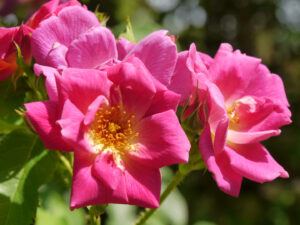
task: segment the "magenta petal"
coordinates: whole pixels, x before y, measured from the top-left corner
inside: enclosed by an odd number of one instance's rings
[[[192,43],[189,50],[189,56],[186,63],[189,70],[194,72],[198,74],[204,73],[202,74],[207,74],[208,71],[206,66],[202,60],[201,55],[197,53],[196,47],[194,43]]]
[[[50,51],[47,57],[46,58],[46,65],[48,65],[48,66],[60,69],[68,66],[65,58],[67,53],[68,49],[67,47],[58,43],[55,43],[53,47]],[[56,45],[58,46],[55,46]]]
[[[216,156],[214,154],[213,144],[212,143],[210,129],[208,125],[204,130],[200,137],[199,146],[201,154],[206,165],[208,169],[213,175],[214,179],[221,190],[230,195],[237,197],[239,194],[242,181],[242,176],[235,172],[230,166],[228,158],[223,153]]]
[[[279,130],[270,130],[254,132],[241,132],[232,130],[228,130],[227,138],[228,140],[229,141],[236,144],[244,144],[257,143],[261,141],[265,140],[273,136],[279,135],[282,132]]]
[[[206,54],[201,52],[197,52],[198,56],[198,58],[199,56],[205,65],[207,69],[208,68],[209,69],[212,64],[214,60],[212,57]]]
[[[143,117],[149,108],[156,91],[152,76],[139,59],[134,57],[132,57],[116,66],[119,68],[114,71],[108,75],[109,79],[112,80],[116,87],[115,91],[121,94],[123,105],[126,111],[135,115],[136,119]],[[119,87],[119,91],[117,90]],[[119,102],[116,103],[119,104]]]
[[[168,88],[173,91],[181,95],[180,104],[184,104],[188,97],[192,94],[193,86],[193,76],[194,74],[188,68],[186,64],[189,55],[187,50],[183,52],[179,53],[176,65],[172,79]]]
[[[104,27],[99,26],[92,29],[87,32],[82,34],[70,44],[68,53],[67,54],[67,60],[70,67],[79,68],[94,68],[104,63],[109,60],[116,59],[117,57],[117,50],[114,36],[110,30]]]
[[[57,104],[53,102],[49,101],[43,102],[37,102],[29,103],[25,104],[26,111],[26,115],[30,120],[35,129],[42,140],[46,148],[55,150],[68,151],[72,151],[72,147],[65,142],[62,138],[60,131],[60,127],[56,123],[57,118],[58,120]]]
[[[145,38],[132,49],[128,55],[129,56],[133,55],[137,57],[142,61],[153,76],[158,80],[165,85],[169,84],[176,64],[177,56],[177,51],[176,46],[172,40],[166,35],[167,31],[161,30],[152,33]]]
[[[170,110],[168,111],[152,115],[140,121],[136,129],[139,133],[138,139],[138,151],[134,152],[130,152],[128,156],[146,166],[153,168],[159,168],[168,165],[180,163],[186,163],[188,160],[190,147],[190,143],[188,139],[182,129],[179,123],[176,115],[174,111]]]
[[[255,68],[255,71],[252,71],[251,78],[247,77],[249,83],[246,89],[244,89],[245,94],[253,96],[262,97],[267,97],[280,104],[284,106],[288,107],[289,105],[285,92],[284,86],[282,80],[278,75],[274,74],[271,73],[265,65],[261,64]]]
[[[79,109],[85,114],[89,106],[98,96],[102,95],[108,99],[110,95],[110,89],[112,84],[107,78],[106,72],[102,72],[98,70],[88,69],[74,69],[68,68],[63,71],[62,76],[56,76],[60,96],[63,100],[68,99]]]
[[[207,103],[209,111],[209,121],[208,121],[213,132],[214,133],[216,132],[217,126],[219,126],[220,121],[224,121],[228,120],[228,116],[226,110],[226,108],[223,95],[222,94],[216,85],[207,83],[208,89],[208,98]]]
[[[170,110],[172,110],[176,111],[180,97],[181,96],[171,91],[165,90],[163,91],[157,92],[152,100],[152,103],[145,115],[145,117],[158,113]]]
[[[53,14],[57,8],[59,4],[59,0],[52,0],[42,5],[42,7],[32,15],[26,23],[26,25],[34,29],[38,26],[40,22],[44,20]]]
[[[82,33],[87,31],[94,26],[98,26],[99,24],[98,20],[95,14],[79,6],[71,6],[65,8],[61,10],[58,16],[53,16],[44,21],[40,23],[39,27],[33,31],[32,38],[32,53],[37,63],[44,65],[47,65],[46,58],[56,42],[68,47],[72,41],[76,38]]]
[[[220,121],[215,132],[214,144],[214,148],[215,154],[219,154],[224,150],[225,142],[226,144],[227,134],[228,126],[229,122],[228,119],[224,119]]]
[[[224,96],[225,101],[231,103],[243,96],[248,85],[261,61],[262,60],[239,53],[233,53],[229,50],[230,44],[229,46],[221,45],[221,46],[215,57],[214,62],[211,66],[209,70],[209,79],[215,83],[219,88]]]
[[[119,184],[122,177],[123,176],[122,171],[116,164],[111,153],[107,152],[109,153],[100,153],[97,157],[94,163],[92,171],[96,178],[104,184],[109,188],[113,190],[115,190]]]
[[[84,133],[84,127],[82,121],[83,123],[84,116],[81,111],[74,106],[69,100],[66,100],[63,109],[61,119],[57,121],[57,124],[59,124],[61,128],[61,132],[62,136],[67,143],[71,145],[74,149],[84,150],[87,151],[91,151],[88,144],[85,140]]]
[[[134,47],[136,46],[136,43],[133,43],[124,38],[121,37],[118,41],[117,43],[118,57],[119,60],[123,60],[126,56],[133,48]]]
[[[35,64],[34,66],[34,70],[37,75],[43,74],[46,78],[46,80],[45,82],[48,95],[51,101],[58,101],[58,94],[56,82],[55,78],[55,74],[59,76],[59,72],[54,68],[40,65],[39,64]]]
[[[79,151],[75,151],[74,156],[74,165],[72,186],[71,199],[70,206],[72,210],[78,208],[90,205],[99,205],[109,203],[128,203],[128,199],[124,182],[124,177],[120,182],[119,189],[114,191],[109,188],[93,175],[92,167],[96,157],[96,155],[84,152]]]
[[[72,210],[78,208],[90,205],[97,205],[111,203],[132,204],[144,207],[155,208],[159,206],[159,201],[161,182],[161,175],[159,169],[152,169],[148,168],[130,160],[126,160],[125,164],[125,168],[120,177],[118,171],[116,174],[120,179],[118,185],[113,179],[113,177],[103,176],[104,175],[111,175],[115,173],[111,171],[104,171],[99,164],[98,168],[96,155],[79,151],[75,151],[74,156],[74,168],[70,206]],[[99,179],[97,174],[96,167],[101,170],[101,178]],[[106,186],[109,184],[115,186],[114,190]],[[102,182],[105,179],[109,179]]]
[[[262,183],[268,181],[274,180],[278,177],[282,177],[285,178],[289,177],[288,173],[278,164],[264,147],[258,143],[253,144],[239,145],[234,145],[234,149],[228,146],[224,149],[230,161],[231,167],[237,172],[243,176],[254,181]]]
[[[0,59],[3,59],[6,55],[17,34],[19,31],[19,27],[15,27],[9,28],[0,27]]]
[[[125,173],[125,177],[126,187],[128,199],[128,203],[148,208],[158,208],[159,204],[161,185],[161,174],[159,169],[146,167],[134,161],[130,160],[125,160],[125,166],[126,170]]]
[[[275,130],[282,126],[287,124],[291,122],[290,118],[291,114],[285,105],[280,104],[276,103],[276,99],[271,99],[267,97],[257,97],[245,96],[234,103],[234,108],[235,112],[238,116],[240,122],[235,124],[231,124],[231,129],[236,131],[247,132],[258,132],[270,130]]]
[[[93,122],[97,111],[101,106],[106,106],[110,103],[109,102],[104,96],[98,96],[91,105],[88,106],[87,112],[84,119],[84,125],[88,126],[89,125]]]

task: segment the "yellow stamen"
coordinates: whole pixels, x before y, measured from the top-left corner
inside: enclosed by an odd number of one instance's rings
[[[108,151],[112,153],[115,162],[121,169],[121,159],[124,154],[129,151],[137,151],[137,144],[134,144],[134,139],[139,136],[139,133],[134,131],[134,120],[135,116],[133,114],[129,114],[123,109],[119,105],[116,107],[112,106],[112,107],[99,108],[96,114],[93,122],[90,127],[88,131],[88,138],[92,146],[96,152]]]
[[[234,103],[233,105],[227,108],[227,113],[229,117],[229,121],[231,125],[236,124],[238,124],[240,120],[239,116],[236,111],[236,104],[237,104],[239,103]]]

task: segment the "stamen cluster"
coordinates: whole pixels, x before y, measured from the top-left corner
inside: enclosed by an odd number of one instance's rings
[[[122,154],[126,151],[137,150],[134,144],[134,140],[139,134],[138,132],[134,132],[134,120],[135,116],[132,114],[128,114],[119,104],[118,106],[106,107],[101,107],[97,112],[94,120],[88,132],[89,138],[91,140],[93,148],[98,152],[105,151],[111,151],[115,153]]]

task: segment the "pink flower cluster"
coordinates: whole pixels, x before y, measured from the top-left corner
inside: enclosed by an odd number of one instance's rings
[[[59,0],[51,0],[30,18],[26,24],[19,28],[6,29],[0,33],[0,81],[16,71],[15,48],[10,47],[15,40],[20,46],[24,57],[32,54],[36,62],[34,69],[37,75],[44,74],[49,100],[25,104],[27,116],[47,148],[55,150],[74,152],[74,166],[71,199],[71,209],[97,204],[112,203],[132,204],[147,207],[159,207],[161,180],[160,168],[168,165],[188,162],[190,143],[177,118],[176,113],[178,104],[184,105],[188,101],[185,118],[201,105],[198,116],[204,128],[199,140],[199,149],[205,163],[221,190],[233,196],[238,196],[243,177],[260,183],[273,180],[278,177],[288,177],[288,173],[276,162],[260,142],[280,133],[279,127],[290,123],[291,116],[282,81],[279,76],[271,73],[258,59],[233,50],[229,44],[222,44],[214,58],[197,51],[193,43],[188,51],[178,52],[173,39],[163,30],[153,32],[138,43],[133,43],[123,38],[117,40],[109,29],[101,25],[94,14],[74,0],[59,6]],[[31,39],[31,51],[22,44],[27,38]]]
[[[285,178],[289,177],[288,173],[274,160],[270,154],[259,142],[280,134],[279,127],[291,123],[289,107],[281,78],[277,75],[270,72],[266,66],[262,64],[260,59],[248,56],[232,49],[231,45],[222,43],[214,59],[202,53],[197,52],[193,43],[188,51],[179,53],[177,66],[170,86],[171,90],[181,93],[183,103],[188,96],[192,96],[186,112],[192,111],[198,105],[202,103],[204,105],[197,115],[204,125],[204,129],[199,141],[199,147],[201,154],[208,169],[213,175],[216,182],[222,191],[238,197],[243,177],[261,183],[280,177]]]

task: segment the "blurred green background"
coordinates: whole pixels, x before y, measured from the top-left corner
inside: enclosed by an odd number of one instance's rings
[[[290,179],[278,179],[270,183],[260,184],[247,180],[243,181],[241,193],[239,198],[230,197],[219,190],[209,173],[195,172],[189,175],[176,191],[148,224],[153,225],[248,225],[259,224],[292,225],[300,224],[300,119],[297,115],[300,107],[300,0],[97,0],[82,0],[92,12],[100,4],[99,11],[104,12],[110,17],[108,24],[117,37],[126,27],[126,16],[130,17],[136,38],[139,40],[151,32],[158,29],[166,29],[176,36],[179,50],[186,50],[192,42],[196,43],[198,49],[213,56],[222,42],[229,42],[236,48],[250,55],[260,57],[273,73],[279,74],[283,79],[291,107],[293,124],[282,128],[282,136],[274,137],[264,143],[274,157],[290,174]],[[54,176],[61,177],[61,182],[50,181],[50,185],[41,188],[41,206],[38,212],[37,225],[81,225],[85,223],[83,210],[68,211],[68,188],[65,181],[66,177],[62,173]],[[27,18],[29,14],[39,7],[43,2],[38,0],[8,0],[10,4],[0,3],[1,23],[6,26],[13,26],[19,24]],[[109,225],[132,224],[139,209],[135,207],[114,205],[108,207],[108,211],[104,218],[104,223]],[[164,172],[164,180],[168,181],[172,176],[172,169],[166,168]]]

